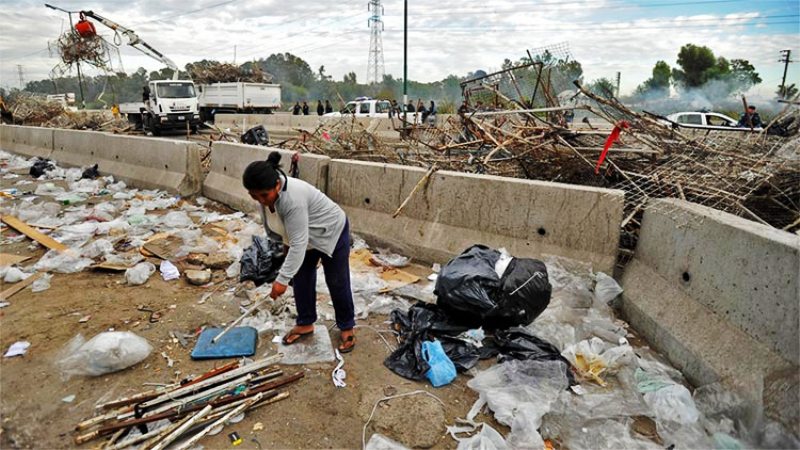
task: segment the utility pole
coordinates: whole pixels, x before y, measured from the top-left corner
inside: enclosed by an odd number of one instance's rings
[[[25,86],[24,85],[23,66],[19,64],[17,65],[19,80],[20,90],[23,90]]]
[[[787,73],[788,68],[788,64],[793,61],[790,60],[791,50],[787,49],[781,51],[781,59],[778,61],[784,63],[784,69],[781,86],[780,93],[781,91],[781,97],[786,97],[786,91],[785,84]]]
[[[384,10],[380,0],[371,0],[368,4],[368,9],[372,14],[368,20],[368,25],[371,30],[371,34],[367,75],[367,84],[378,83],[382,81],[384,73],[384,60],[382,48],[382,40],[381,33],[384,29],[384,25],[381,18],[384,13]]]
[[[402,109],[404,112],[404,128],[407,123],[407,112],[406,105],[408,104],[407,85],[407,81],[408,77],[407,72],[407,20],[408,16],[407,12],[408,8],[408,4],[407,0],[404,0],[404,23],[403,46],[403,59],[404,63],[403,72],[403,104]]]
[[[617,98],[620,96],[620,88],[621,76],[621,72],[618,71],[616,74],[616,78],[615,95]]]

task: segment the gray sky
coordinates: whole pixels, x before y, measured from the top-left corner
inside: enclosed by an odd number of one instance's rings
[[[784,66],[778,62],[780,49],[792,49],[796,63],[790,65],[788,80],[800,83],[800,2],[796,0],[647,0],[578,0],[567,2],[550,0],[440,1],[409,1],[409,79],[424,81],[440,80],[449,74],[461,76],[476,69],[497,70],[505,57],[515,61],[526,55],[524,50],[567,41],[574,57],[582,63],[587,80],[621,74],[623,95],[648,78],[655,61],[663,60],[675,67],[677,52],[686,42],[708,46],[719,56],[748,59],[765,80],[751,95],[770,96],[780,82]],[[366,0],[317,1],[233,0],[119,0],[97,1],[54,0],[54,4],[68,10],[92,10],[137,32],[141,38],[182,66],[204,58],[232,62],[236,45],[236,63],[278,52],[290,52],[304,58],[315,71],[321,65],[339,81],[346,72],[355,71],[359,81],[365,81],[370,37]],[[19,87],[18,65],[22,65],[24,80],[43,80],[60,60],[46,49],[69,25],[66,14],[44,8],[44,2],[0,0],[0,86]],[[402,57],[403,1],[385,0],[382,37],[386,72],[402,78]],[[151,71],[164,66],[123,44],[115,68],[131,72],[141,66]],[[111,41],[114,32],[97,23],[98,31]]]

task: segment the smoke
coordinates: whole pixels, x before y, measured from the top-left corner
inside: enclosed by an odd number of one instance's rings
[[[742,101],[743,86],[734,80],[711,80],[701,87],[688,89],[680,88],[672,88],[670,96],[665,96],[663,92],[652,92],[638,93],[621,100],[625,103],[637,110],[643,110],[662,115],[668,115],[676,112],[705,110],[723,113],[727,113],[736,119],[736,114],[743,112],[744,108]],[[777,98],[764,95],[753,88],[744,93],[748,105],[756,106],[761,116],[773,116],[783,109],[783,105],[777,102]]]

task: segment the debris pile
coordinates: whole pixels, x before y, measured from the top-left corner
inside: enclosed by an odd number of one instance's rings
[[[48,100],[45,96],[23,92],[8,101],[7,106],[11,114],[14,124],[33,126],[39,126],[51,128],[72,129],[106,131],[118,133],[131,131],[133,127],[126,119],[119,117],[114,117],[110,111],[87,111],[83,110],[79,111],[64,107],[61,102]]]
[[[229,82],[241,82],[268,83],[272,81],[273,77],[257,65],[252,64],[248,70],[241,66],[229,63],[209,62],[203,63],[189,64],[187,68],[191,79],[196,83],[207,84]]]

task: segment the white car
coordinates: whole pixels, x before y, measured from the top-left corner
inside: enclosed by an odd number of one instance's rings
[[[737,127],[738,121],[723,114],[712,112],[678,112],[665,117],[670,121],[678,124],[682,127],[691,128],[714,129],[723,129],[728,130],[732,129],[743,130],[749,130],[749,128],[741,128]],[[761,130],[760,126],[754,130]]]
[[[391,103],[387,100],[379,100],[359,97],[354,101],[349,102],[339,111],[326,114],[323,117],[340,117],[348,115],[353,115],[358,118],[362,117],[377,118],[388,118],[391,107]]]

